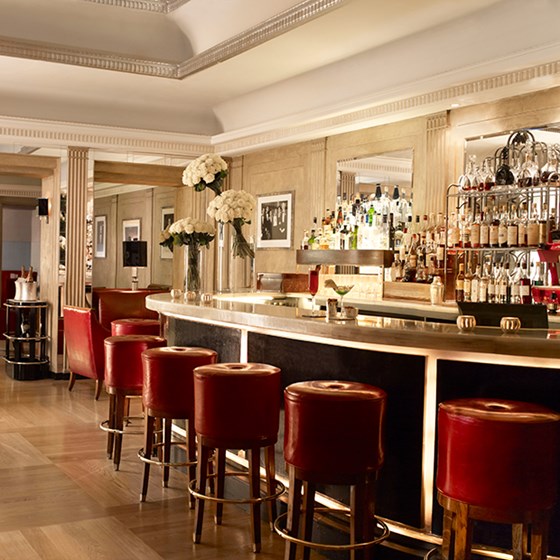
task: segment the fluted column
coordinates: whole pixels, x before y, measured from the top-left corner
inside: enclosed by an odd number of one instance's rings
[[[340,171],[339,174],[339,186],[338,193],[341,197],[341,201],[345,199],[352,202],[356,187],[356,174],[352,172]]]
[[[443,112],[428,117],[426,131],[426,190],[422,201],[415,194],[414,201],[414,213],[423,214],[429,212],[444,211],[446,189],[449,181],[448,164],[449,160],[448,147],[449,121],[447,112]]]
[[[66,214],[66,230],[67,234],[66,247],[66,270],[65,293],[65,303],[69,305],[85,306],[86,262],[86,215],[87,207],[89,167],[89,148],[68,147],[68,164]]]

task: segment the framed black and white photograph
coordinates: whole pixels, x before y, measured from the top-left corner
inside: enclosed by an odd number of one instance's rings
[[[167,208],[162,208],[161,215],[161,231],[164,231],[168,227],[174,222],[174,208],[170,207],[165,207]],[[173,253],[168,247],[160,246],[160,259],[173,259]]]
[[[123,220],[123,241],[140,241],[140,219],[131,219],[129,220]]]
[[[106,215],[96,216],[94,220],[95,241],[94,258],[106,258],[106,246],[107,242],[106,235]]]
[[[292,229],[293,217],[293,191],[275,194],[262,196],[257,197],[257,248],[282,248],[287,249],[291,248],[293,233]]]

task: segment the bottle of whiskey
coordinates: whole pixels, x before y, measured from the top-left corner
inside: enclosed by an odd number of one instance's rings
[[[464,282],[465,278],[464,269],[464,264],[459,262],[459,270],[455,280],[455,297],[456,301],[460,302],[464,301]]]

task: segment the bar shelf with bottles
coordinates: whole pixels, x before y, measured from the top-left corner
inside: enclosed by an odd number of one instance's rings
[[[557,218],[560,214],[560,177],[558,171],[559,147],[537,142],[529,131],[521,130],[511,134],[506,145],[496,151],[493,157],[486,157],[479,168],[474,157],[469,158],[465,172],[457,183],[448,186],[446,201],[446,244],[445,275],[447,286],[453,285],[453,290],[446,290],[458,301],[501,303],[548,303],[541,290],[532,286],[551,285],[548,294],[560,294],[557,266],[560,251],[560,235]]]

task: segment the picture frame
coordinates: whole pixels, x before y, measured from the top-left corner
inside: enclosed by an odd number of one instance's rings
[[[94,258],[106,258],[107,238],[107,225],[106,223],[107,219],[106,215],[94,216],[94,232],[95,236],[94,253]]]
[[[141,219],[130,219],[128,220],[123,220],[123,241],[131,241],[140,240],[141,230],[140,231]]]
[[[161,209],[161,231],[163,231],[170,225],[174,222],[174,207],[165,207]],[[160,258],[162,259],[171,260],[173,257],[173,253],[168,247],[160,246]]]
[[[294,210],[293,200],[294,196],[294,191],[289,191],[285,192],[266,195],[257,197],[257,242],[256,247],[259,249],[275,248],[280,249],[291,249],[293,242],[293,232]]]

